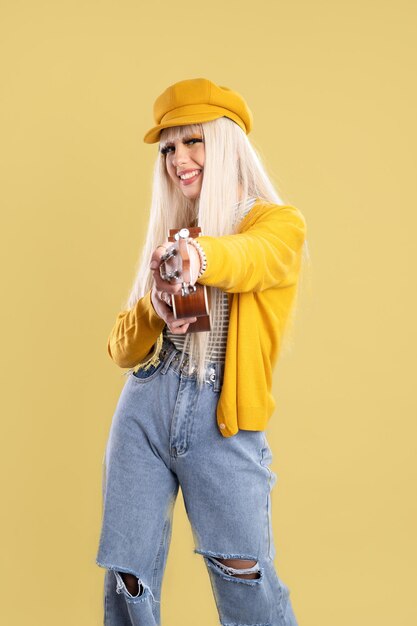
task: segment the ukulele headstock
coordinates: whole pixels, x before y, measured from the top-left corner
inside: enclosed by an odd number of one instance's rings
[[[191,317],[197,317],[197,321],[190,324],[187,332],[206,332],[211,330],[209,311],[209,299],[206,287],[197,283],[191,286],[190,279],[190,259],[188,237],[195,238],[201,235],[201,227],[190,227],[178,229],[169,229],[168,241],[178,244],[175,246],[170,246],[162,257],[161,255],[160,274],[163,280],[180,280],[182,283],[181,294],[172,295],[171,301],[175,319]],[[166,270],[165,262],[176,257],[177,264],[175,268],[168,274]]]

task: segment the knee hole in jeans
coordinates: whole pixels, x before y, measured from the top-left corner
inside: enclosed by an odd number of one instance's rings
[[[233,576],[246,579],[260,579],[260,574],[258,564],[256,560],[237,559],[229,558],[224,559],[218,557],[214,559],[211,557],[213,561],[214,560],[224,565],[227,569],[227,573]],[[248,570],[246,569],[255,570],[250,572],[244,573],[237,573],[236,569],[237,570]]]
[[[130,594],[134,597],[138,597],[142,595],[143,591],[143,587],[140,583],[138,579],[135,575],[124,572],[119,572],[120,576],[121,576],[126,587]]]

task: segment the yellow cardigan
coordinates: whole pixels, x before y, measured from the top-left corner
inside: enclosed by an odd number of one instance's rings
[[[239,225],[239,233],[219,237],[201,236],[196,238],[204,250],[207,260],[207,266],[198,283],[217,287],[229,294],[229,322],[223,383],[217,407],[217,423],[221,434],[226,438],[235,434],[240,430],[264,430],[276,406],[272,394],[272,371],[277,360],[284,329],[295,298],[302,257],[302,245],[306,236],[306,222],[300,211],[293,206],[271,204],[259,199]],[[161,343],[161,337],[165,322],[154,312],[149,291],[130,309],[119,313],[108,339],[107,350],[114,362],[122,368],[134,367],[145,358],[157,343],[151,358],[155,363]]]

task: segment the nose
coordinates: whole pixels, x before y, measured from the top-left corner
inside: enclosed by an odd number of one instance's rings
[[[181,164],[183,164],[187,162],[187,146],[182,143],[183,142],[178,142],[175,147],[175,151],[174,156],[172,162],[174,166],[175,167],[176,167]]]

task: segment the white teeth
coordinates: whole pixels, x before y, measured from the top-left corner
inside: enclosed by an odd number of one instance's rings
[[[184,180],[194,177],[200,171],[196,170],[195,171],[187,173],[183,175],[180,175],[180,177],[183,181]]]

